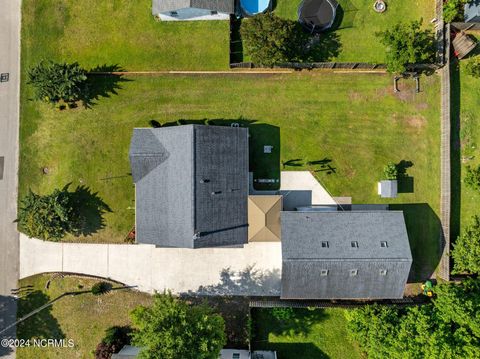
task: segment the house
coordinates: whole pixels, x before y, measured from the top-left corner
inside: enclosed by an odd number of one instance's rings
[[[471,0],[465,4],[464,11],[464,22],[471,23],[480,22],[480,0]]]
[[[391,299],[402,298],[412,262],[412,258],[403,213],[399,211],[333,211],[305,212],[282,212],[282,262],[281,299]]]
[[[272,241],[277,242],[281,240],[281,233],[280,214],[282,210],[282,195],[250,195],[248,199],[248,221],[249,225],[248,230],[248,242],[268,242]]]
[[[235,0],[152,0],[152,14],[156,17],[163,21],[208,20],[228,20],[231,14],[235,14]]]
[[[194,125],[185,125],[161,128],[136,128],[133,133],[129,155],[133,180],[135,184],[136,236],[137,243],[151,244],[161,247],[194,248],[243,245],[248,242],[248,222],[247,213],[248,191],[248,130],[244,128]]]

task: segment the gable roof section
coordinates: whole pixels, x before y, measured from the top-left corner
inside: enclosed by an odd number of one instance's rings
[[[235,11],[235,0],[152,0],[152,13],[154,16],[165,12],[175,11],[180,9],[189,8],[195,8],[216,11],[224,13],[233,14]]]
[[[411,267],[412,259],[403,213],[398,211],[357,212],[348,211],[344,212],[282,212],[282,298],[289,299],[385,299],[402,298],[405,284]],[[351,271],[357,271],[353,276]]]
[[[249,225],[248,229],[249,241],[250,242],[280,241],[281,236],[280,215],[282,208],[282,195],[250,195],[248,201],[248,221]]]
[[[164,247],[176,247],[195,248],[217,246],[240,245],[247,242],[248,155],[248,134],[246,129],[225,127],[190,125],[151,129],[134,129],[130,150],[130,159],[133,179],[136,185],[136,230],[137,242],[151,244]]]

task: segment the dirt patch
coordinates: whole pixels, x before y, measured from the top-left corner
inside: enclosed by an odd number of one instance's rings
[[[407,89],[403,89],[398,92],[395,93],[395,97],[404,102],[412,101],[415,94],[413,90]]]
[[[415,115],[417,116],[412,116],[407,118],[407,122],[410,127],[414,128],[419,129],[424,127],[426,123],[426,118],[420,115]]]
[[[365,97],[362,93],[354,91],[350,91],[349,94],[349,99],[352,101],[357,102],[362,101],[366,98]]]

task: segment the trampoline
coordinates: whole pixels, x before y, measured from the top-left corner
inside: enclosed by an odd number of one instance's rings
[[[246,16],[253,16],[257,14],[262,13],[269,9],[270,5],[270,0],[240,0],[241,9]]]
[[[310,32],[318,32],[327,30],[333,25],[335,18],[338,4],[336,0],[304,0],[300,5],[298,10],[299,22]]]

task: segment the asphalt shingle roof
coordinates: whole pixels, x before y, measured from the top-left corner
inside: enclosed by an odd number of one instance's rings
[[[177,127],[134,129],[130,150],[130,159],[133,179],[136,185],[136,232],[137,242],[152,244],[164,247],[179,247],[194,248],[220,246],[239,245],[247,243],[248,157],[248,129],[213,126],[187,125]]]
[[[186,8],[196,8],[201,9],[212,10],[224,13],[233,14],[235,11],[235,0],[152,0],[152,14],[157,15],[161,13],[173,11]]]
[[[282,298],[289,299],[386,299],[401,298],[411,265],[412,259],[403,213],[398,211],[357,212],[346,211],[344,212],[282,212]],[[357,271],[354,276],[351,271]]]

